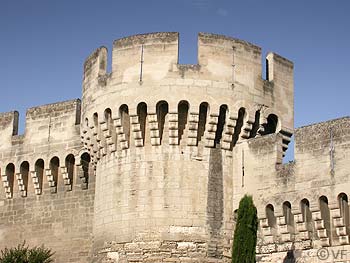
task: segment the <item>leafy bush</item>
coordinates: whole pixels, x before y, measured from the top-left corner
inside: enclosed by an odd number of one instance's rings
[[[254,263],[256,259],[255,260],[255,256],[257,237],[257,230],[258,226],[257,213],[256,207],[254,205],[252,197],[245,195],[240,201],[237,218],[237,222],[234,234],[232,254],[232,263]]]
[[[3,250],[1,250],[0,261],[0,263],[49,263],[53,262],[53,261],[52,257],[54,253],[50,250],[52,249],[44,248],[43,246],[30,248],[24,244],[26,243],[24,241],[23,244],[19,244],[17,247],[13,248],[6,248]]]

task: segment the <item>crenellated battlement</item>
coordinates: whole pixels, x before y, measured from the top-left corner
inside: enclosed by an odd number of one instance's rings
[[[242,40],[216,34],[198,33],[198,63],[191,65],[179,64],[179,34],[175,32],[158,32],[131,36],[115,40],[111,52],[111,72],[107,72],[108,52],[106,47],[97,48],[84,62],[82,100],[74,100],[34,107],[27,110],[24,135],[18,135],[18,112],[0,113],[0,172],[2,183],[0,206],[0,231],[4,237],[0,245],[15,245],[19,243],[18,237],[35,242],[43,242],[56,251],[57,262],[209,262],[230,263],[233,231],[236,223],[235,211],[243,194],[251,194],[257,207],[259,222],[257,262],[283,262],[287,253],[296,248],[313,252],[320,247],[350,247],[350,219],[348,199],[349,194],[350,118],[348,117],[294,129],[294,95],[293,62],[271,51],[266,57],[266,79],[262,75],[262,56],[260,47]],[[295,161],[283,165],[283,157],[295,131]]]
[[[166,32],[131,36],[113,41],[111,72],[107,72],[108,52],[106,47],[97,48],[85,61],[84,68],[82,98],[30,108],[26,113],[24,135],[18,135],[18,112],[0,113],[0,172],[3,189],[0,193],[0,221],[7,244],[17,244],[19,235],[29,240],[38,239],[53,247],[59,262],[74,261],[92,262],[97,258],[122,258],[128,261],[130,248],[136,245],[150,258],[160,252],[160,258],[168,257],[164,251],[181,251],[183,256],[200,262],[210,259],[222,261],[229,257],[232,228],[232,214],[237,196],[254,187],[255,178],[250,176],[252,170],[261,171],[263,166],[268,166],[270,173],[280,175],[282,159],[294,130],[293,121],[293,63],[271,52],[267,57],[267,80],[262,78],[261,48],[241,40],[219,35],[204,33],[198,35],[198,63],[194,65],[179,64],[179,33]],[[77,254],[67,253],[67,247],[76,248]],[[68,246],[62,250],[62,243]]]
[[[57,189],[64,189],[72,190],[73,181],[74,161],[71,165],[72,160],[76,159],[80,160],[81,151],[80,136],[80,126],[81,104],[79,99],[73,100],[39,106],[28,109],[26,113],[25,126],[25,131],[23,135],[18,135],[18,112],[4,113],[0,115],[0,120],[2,132],[0,150],[1,148],[0,169],[6,199],[7,198],[26,197],[28,193],[31,194],[41,195],[46,191],[56,193]],[[57,180],[60,176],[64,180]],[[59,160],[63,160],[60,164]]]
[[[135,46],[144,45],[154,45],[161,44],[161,45],[174,43],[178,43],[179,35],[179,33],[175,32],[155,32],[153,33],[139,34],[131,36],[118,39],[113,42],[113,48],[121,50],[123,49],[127,49],[131,48]]]
[[[18,122],[19,113],[17,111],[6,113],[0,113],[0,128],[2,132],[0,149],[5,150],[17,143],[25,144],[21,147],[35,143],[45,142],[49,140],[53,142],[65,133],[66,133],[67,138],[77,132],[79,132],[76,127],[80,124],[81,107],[81,103],[79,99],[73,100],[50,104],[34,107],[27,110],[25,121],[25,130],[23,136],[17,136],[19,123]]]
[[[186,110],[191,116],[192,127],[198,120],[200,104],[204,102],[211,106],[206,119],[211,125],[199,129],[205,131],[205,135],[198,135],[197,130],[192,128],[184,135],[190,138],[184,145],[196,146],[201,136],[207,140],[207,146],[213,147],[217,130],[221,124],[219,120],[230,123],[224,132],[220,126],[220,133],[224,134],[225,148],[232,149],[232,137],[251,138],[267,124],[267,116],[274,115],[279,120],[275,129],[284,136],[283,151],[287,149],[293,130],[293,63],[272,52],[267,55],[268,79],[262,80],[261,48],[245,41],[220,35],[204,33],[198,34],[198,65],[182,65],[178,63],[179,33],[170,32],[135,35],[114,41],[112,55],[112,73],[106,73],[107,49],[103,47],[99,48],[86,60],[83,87],[83,114],[84,124],[82,137],[85,145],[92,155],[106,155],[111,146],[111,152],[116,151],[119,143],[121,149],[127,149],[134,146],[139,147],[144,145],[146,134],[150,139],[151,145],[161,145],[162,131],[159,126],[161,114],[157,105],[162,101],[166,102],[166,112],[163,117],[168,114],[166,121],[166,143],[170,145],[181,145],[180,140],[187,141],[184,137],[178,137],[180,123],[179,102],[184,101],[188,104]],[[133,123],[122,123],[120,107],[126,104],[127,116],[131,117]],[[242,131],[235,130],[238,112],[243,107],[245,112],[241,117],[242,127],[236,128],[242,130],[243,135],[233,135]],[[145,104],[147,112],[142,113],[137,109],[141,102]],[[230,109],[230,114],[224,114],[219,109],[224,106]],[[110,110],[110,121],[106,121],[106,109]],[[140,126],[150,130],[140,135]],[[140,113],[145,119],[141,125]],[[270,112],[264,117],[260,112]],[[106,140],[104,133],[108,134]],[[255,130],[250,134],[254,126]]]
[[[112,57],[112,73],[110,77],[112,82],[123,82],[121,83],[142,82],[147,80],[154,81],[158,81],[165,78],[174,77],[201,79],[205,79],[215,81],[225,81],[232,84],[253,86],[257,79],[262,79],[261,48],[248,42],[241,40],[221,35],[205,33],[198,34],[198,65],[195,67],[183,67],[178,63],[179,49],[179,34],[174,32],[165,32],[163,33],[153,33],[137,35],[115,40],[113,44]],[[85,62],[84,71],[85,78],[91,77],[93,78],[103,75],[106,69],[107,55],[107,51],[105,47],[101,47],[94,52]],[[267,72],[270,72],[269,80],[273,80],[274,71],[283,71],[284,74],[289,71],[280,67],[285,67],[291,70],[293,69],[293,63],[276,54],[272,53],[267,56]],[[279,66],[273,67],[276,62]]]

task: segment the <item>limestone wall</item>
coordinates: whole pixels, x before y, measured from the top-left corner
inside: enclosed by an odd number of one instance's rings
[[[265,152],[268,148],[267,144],[262,151],[260,146],[258,151],[254,150],[253,159],[249,159],[249,165],[256,171],[248,174],[255,177],[252,181],[248,182],[246,188],[236,189],[237,201],[241,192],[254,192],[254,199],[258,207],[260,222],[260,233],[257,251],[261,256],[263,262],[282,262],[283,257],[291,250],[314,249],[304,253],[303,262],[324,262],[317,258],[316,252],[319,248],[332,246],[333,250],[340,250],[349,244],[349,207],[348,203],[349,187],[349,177],[347,160],[349,155],[349,138],[350,118],[344,118],[316,124],[296,129],[295,136],[295,161],[281,166],[277,165],[275,172],[272,164],[266,163],[266,159],[261,159],[261,154],[266,156]],[[252,139],[256,141],[247,143],[253,145],[258,139]],[[308,258],[305,253],[309,253],[313,255]],[[282,252],[275,255],[270,254],[276,252]],[[277,261],[277,255],[281,258]],[[272,158],[271,153],[268,158]]]
[[[121,260],[115,262],[127,262],[132,259],[141,262],[160,262],[160,258],[180,262],[182,257],[190,262],[217,260],[221,262],[229,261],[233,226],[234,190],[237,184],[235,171],[240,145],[247,148],[247,140],[260,137],[264,144],[255,148],[264,152],[265,143],[273,158],[266,163],[274,173],[276,163],[280,164],[293,132],[293,63],[273,53],[268,55],[268,80],[263,80],[261,74],[261,48],[247,42],[219,35],[200,33],[198,39],[198,65],[178,65],[178,34],[169,32],[131,36],[114,42],[112,54],[112,71],[107,74],[107,48],[100,47],[86,60],[84,68],[81,134],[84,147],[89,153],[96,170],[96,184],[93,251],[102,260]],[[187,250],[180,252],[184,241],[195,251],[198,245],[206,250],[191,258]],[[278,133],[279,142],[266,140],[267,134]],[[135,247],[139,254],[134,255],[129,247]],[[147,246],[152,246],[154,259]]]
[[[348,119],[302,128],[296,131],[296,162],[282,166],[282,159],[294,130],[293,81],[293,63],[274,53],[267,54],[267,77],[262,78],[261,49],[251,43],[220,35],[200,33],[198,37],[198,63],[194,65],[178,65],[178,33],[166,32],[137,35],[117,40],[113,43],[111,72],[107,72],[108,52],[105,47],[99,48],[89,56],[84,65],[82,101],[76,100],[37,107],[27,110],[25,135],[18,135],[18,112],[0,114],[0,167],[3,189],[0,193],[0,247],[13,246],[26,239],[30,245],[44,244],[56,251],[56,262],[230,262],[235,213],[240,199],[245,193],[252,194],[258,209],[260,221],[259,243],[257,249],[261,261],[274,261],[270,254],[282,258],[284,253],[295,248],[306,249],[319,246],[347,244],[345,220],[337,201],[337,193],[347,187],[346,163]],[[309,207],[306,218],[297,206],[302,198],[308,198]],[[331,156],[325,148],[330,142],[328,132],[330,126],[334,127]],[[317,204],[320,193],[327,193],[328,208],[323,198],[322,208]],[[267,205],[273,206],[273,213],[266,214]]]
[[[0,128],[1,132],[0,141],[0,167],[2,182],[0,194],[0,248],[16,246],[24,241],[31,246],[43,244],[55,251],[56,262],[87,262],[91,257],[93,204],[94,198],[94,174],[86,154],[81,150],[80,131],[80,100],[74,100],[46,105],[29,109],[26,114],[25,133],[17,136],[18,120],[18,112],[5,113],[0,115]]]

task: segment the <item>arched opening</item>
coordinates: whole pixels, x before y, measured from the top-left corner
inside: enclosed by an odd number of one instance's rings
[[[127,141],[129,144],[130,138],[130,119],[128,107],[126,104],[124,104],[120,106],[119,111],[124,134]]]
[[[59,176],[58,175],[60,164],[59,158],[57,157],[53,157],[50,161],[49,167],[51,172],[52,178],[53,176],[53,181],[50,186],[53,187],[58,185],[58,180]]]
[[[43,159],[38,159],[35,164],[35,170],[38,182],[38,188],[40,192],[40,194],[42,193],[43,185],[44,169],[44,163]]]
[[[147,104],[143,102],[142,102],[138,104],[137,109],[137,113],[139,120],[141,132],[143,140],[144,145],[145,145],[146,135],[146,128],[147,110]]]
[[[328,200],[326,196],[321,196],[319,199],[319,205],[321,214],[321,218],[322,218],[324,222],[324,226],[327,231],[327,235],[330,239],[331,237],[330,232],[331,234],[330,227],[331,224],[330,219],[330,213],[328,204]]]
[[[264,128],[265,132],[265,134],[270,134],[275,133],[277,128],[278,122],[278,117],[274,114],[270,114],[267,118],[267,123],[266,123]]]
[[[19,190],[23,191],[26,191],[27,193],[28,189],[28,185],[29,173],[29,163],[26,161],[25,161],[21,163],[20,168],[20,173],[22,177],[23,183],[22,189]]]
[[[341,216],[343,217],[344,223],[348,230],[349,226],[349,209],[348,198],[346,194],[345,193],[341,193],[338,195],[339,209],[340,207]]]
[[[108,139],[114,135],[115,130],[111,128],[113,127],[112,112],[110,108],[106,108],[104,112],[104,120],[106,124],[106,127],[104,127],[108,130],[105,132],[104,133],[105,136],[103,136],[104,145],[105,149],[108,149]]]
[[[218,120],[216,133],[215,134],[214,146],[216,146],[216,144],[220,144],[221,138],[222,138],[222,134],[223,132],[226,119],[226,114],[228,109],[227,105],[221,105],[220,108]]]
[[[186,127],[188,117],[189,103],[186,101],[180,101],[178,105],[178,143],[179,145]]]
[[[256,136],[260,126],[260,110],[259,110],[255,112],[255,119],[253,124],[252,129],[250,133],[250,138],[254,138]]]
[[[305,222],[306,228],[309,232],[313,231],[312,213],[311,212],[310,208],[310,204],[308,200],[306,199],[302,199],[300,203],[300,207],[303,219],[303,222]]]
[[[240,108],[238,112],[238,117],[237,119],[235,128],[231,144],[231,150],[232,150],[234,146],[235,146],[239,139],[244,122],[246,114],[245,108]]]
[[[8,188],[7,193],[11,194],[12,197],[13,195],[14,180],[15,168],[15,167],[13,163],[11,163],[7,165],[5,170],[6,178],[7,176]]]
[[[283,214],[285,219],[285,223],[290,226],[293,226],[294,222],[294,220],[293,215],[291,210],[291,206],[290,202],[286,201],[283,204]]]
[[[203,136],[204,136],[206,123],[207,120],[208,108],[209,107],[207,102],[203,102],[200,104],[199,111],[199,120],[198,124],[197,141],[197,146],[200,141],[201,141]]]
[[[71,185],[73,185],[74,172],[75,160],[74,156],[73,154],[69,154],[65,159],[65,165],[67,169],[67,172],[69,180]]]
[[[93,115],[93,120],[94,126],[97,132],[98,126],[98,114],[95,112]]]
[[[108,109],[105,109],[104,114],[104,118],[107,125],[107,128],[110,129],[112,122],[112,112],[110,108],[106,108]]]
[[[99,130],[98,115],[96,112],[93,114],[93,134],[94,136],[98,134]]]
[[[165,124],[165,120],[166,116],[168,113],[168,103],[164,101],[161,101],[157,103],[156,108],[158,124],[159,133],[160,141],[162,142],[163,137],[163,133]]]
[[[268,204],[265,209],[266,213],[266,219],[267,217],[269,227],[274,228],[276,227],[276,218],[274,214],[274,208],[272,204]]]
[[[85,187],[87,187],[89,179],[89,173],[90,163],[91,159],[89,154],[88,153],[84,153],[81,155],[81,159],[80,161],[83,173],[83,177],[85,181],[84,184],[86,184]]]
[[[85,123],[84,121],[86,129],[90,128],[89,127],[89,122],[88,118],[85,118]]]
[[[306,223],[311,223],[312,219],[312,214],[310,208],[310,204],[308,200],[306,199],[302,199],[300,203],[301,213],[302,213],[303,221]]]

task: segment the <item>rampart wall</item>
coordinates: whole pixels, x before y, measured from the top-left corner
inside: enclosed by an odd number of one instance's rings
[[[75,100],[32,108],[27,111],[25,135],[18,135],[18,112],[0,113],[0,167],[3,189],[0,193],[0,247],[13,246],[25,240],[31,245],[44,244],[56,251],[55,261],[63,262],[230,262],[235,213],[240,199],[245,193],[252,194],[258,210],[259,220],[259,239],[257,250],[259,262],[282,262],[288,252],[300,250],[305,259],[316,260],[315,253],[319,247],[331,246],[335,248],[349,245],[348,173],[347,167],[350,118],[344,118],[300,128],[295,131],[295,162],[282,164],[283,157],[294,132],[293,83],[293,63],[274,53],[267,54],[267,77],[262,79],[261,48],[244,41],[214,34],[200,33],[198,37],[198,63],[194,65],[182,65],[178,63],[178,33],[167,32],[138,35],[117,40],[113,43],[111,72],[107,72],[107,49],[103,46],[91,54],[84,65],[82,102]]]
[[[268,145],[259,143],[259,139],[254,140],[243,148],[251,157],[247,157],[249,163],[248,170],[245,174],[246,186],[239,189],[234,189],[238,199],[243,191],[248,192],[255,191],[254,200],[258,208],[258,215],[260,219],[260,235],[257,250],[260,255],[261,262],[282,262],[288,251],[295,251],[306,262],[322,262],[322,258],[317,257],[317,251],[321,248],[329,248],[329,260],[350,260],[350,255],[339,255],[336,259],[336,253],[342,250],[349,251],[349,207],[348,202],[349,190],[349,174],[348,170],[349,146],[349,135],[350,121],[349,117],[338,119],[299,128],[295,132],[295,161],[282,166],[278,165],[274,168],[272,163],[266,166],[267,160],[271,160],[276,153],[274,149],[268,150]],[[268,135],[272,138],[276,135]]]
[[[23,135],[17,135],[18,125],[18,112],[5,113],[0,115],[1,134],[0,153],[0,168],[3,188],[0,192],[0,240],[1,248],[16,246],[24,241],[29,245],[44,245],[55,251],[56,262],[86,262],[90,259],[92,223],[93,216],[94,182],[93,170],[89,167],[89,160],[82,150],[80,138],[80,100],[74,100],[46,105],[29,109],[26,114],[25,131]]]

